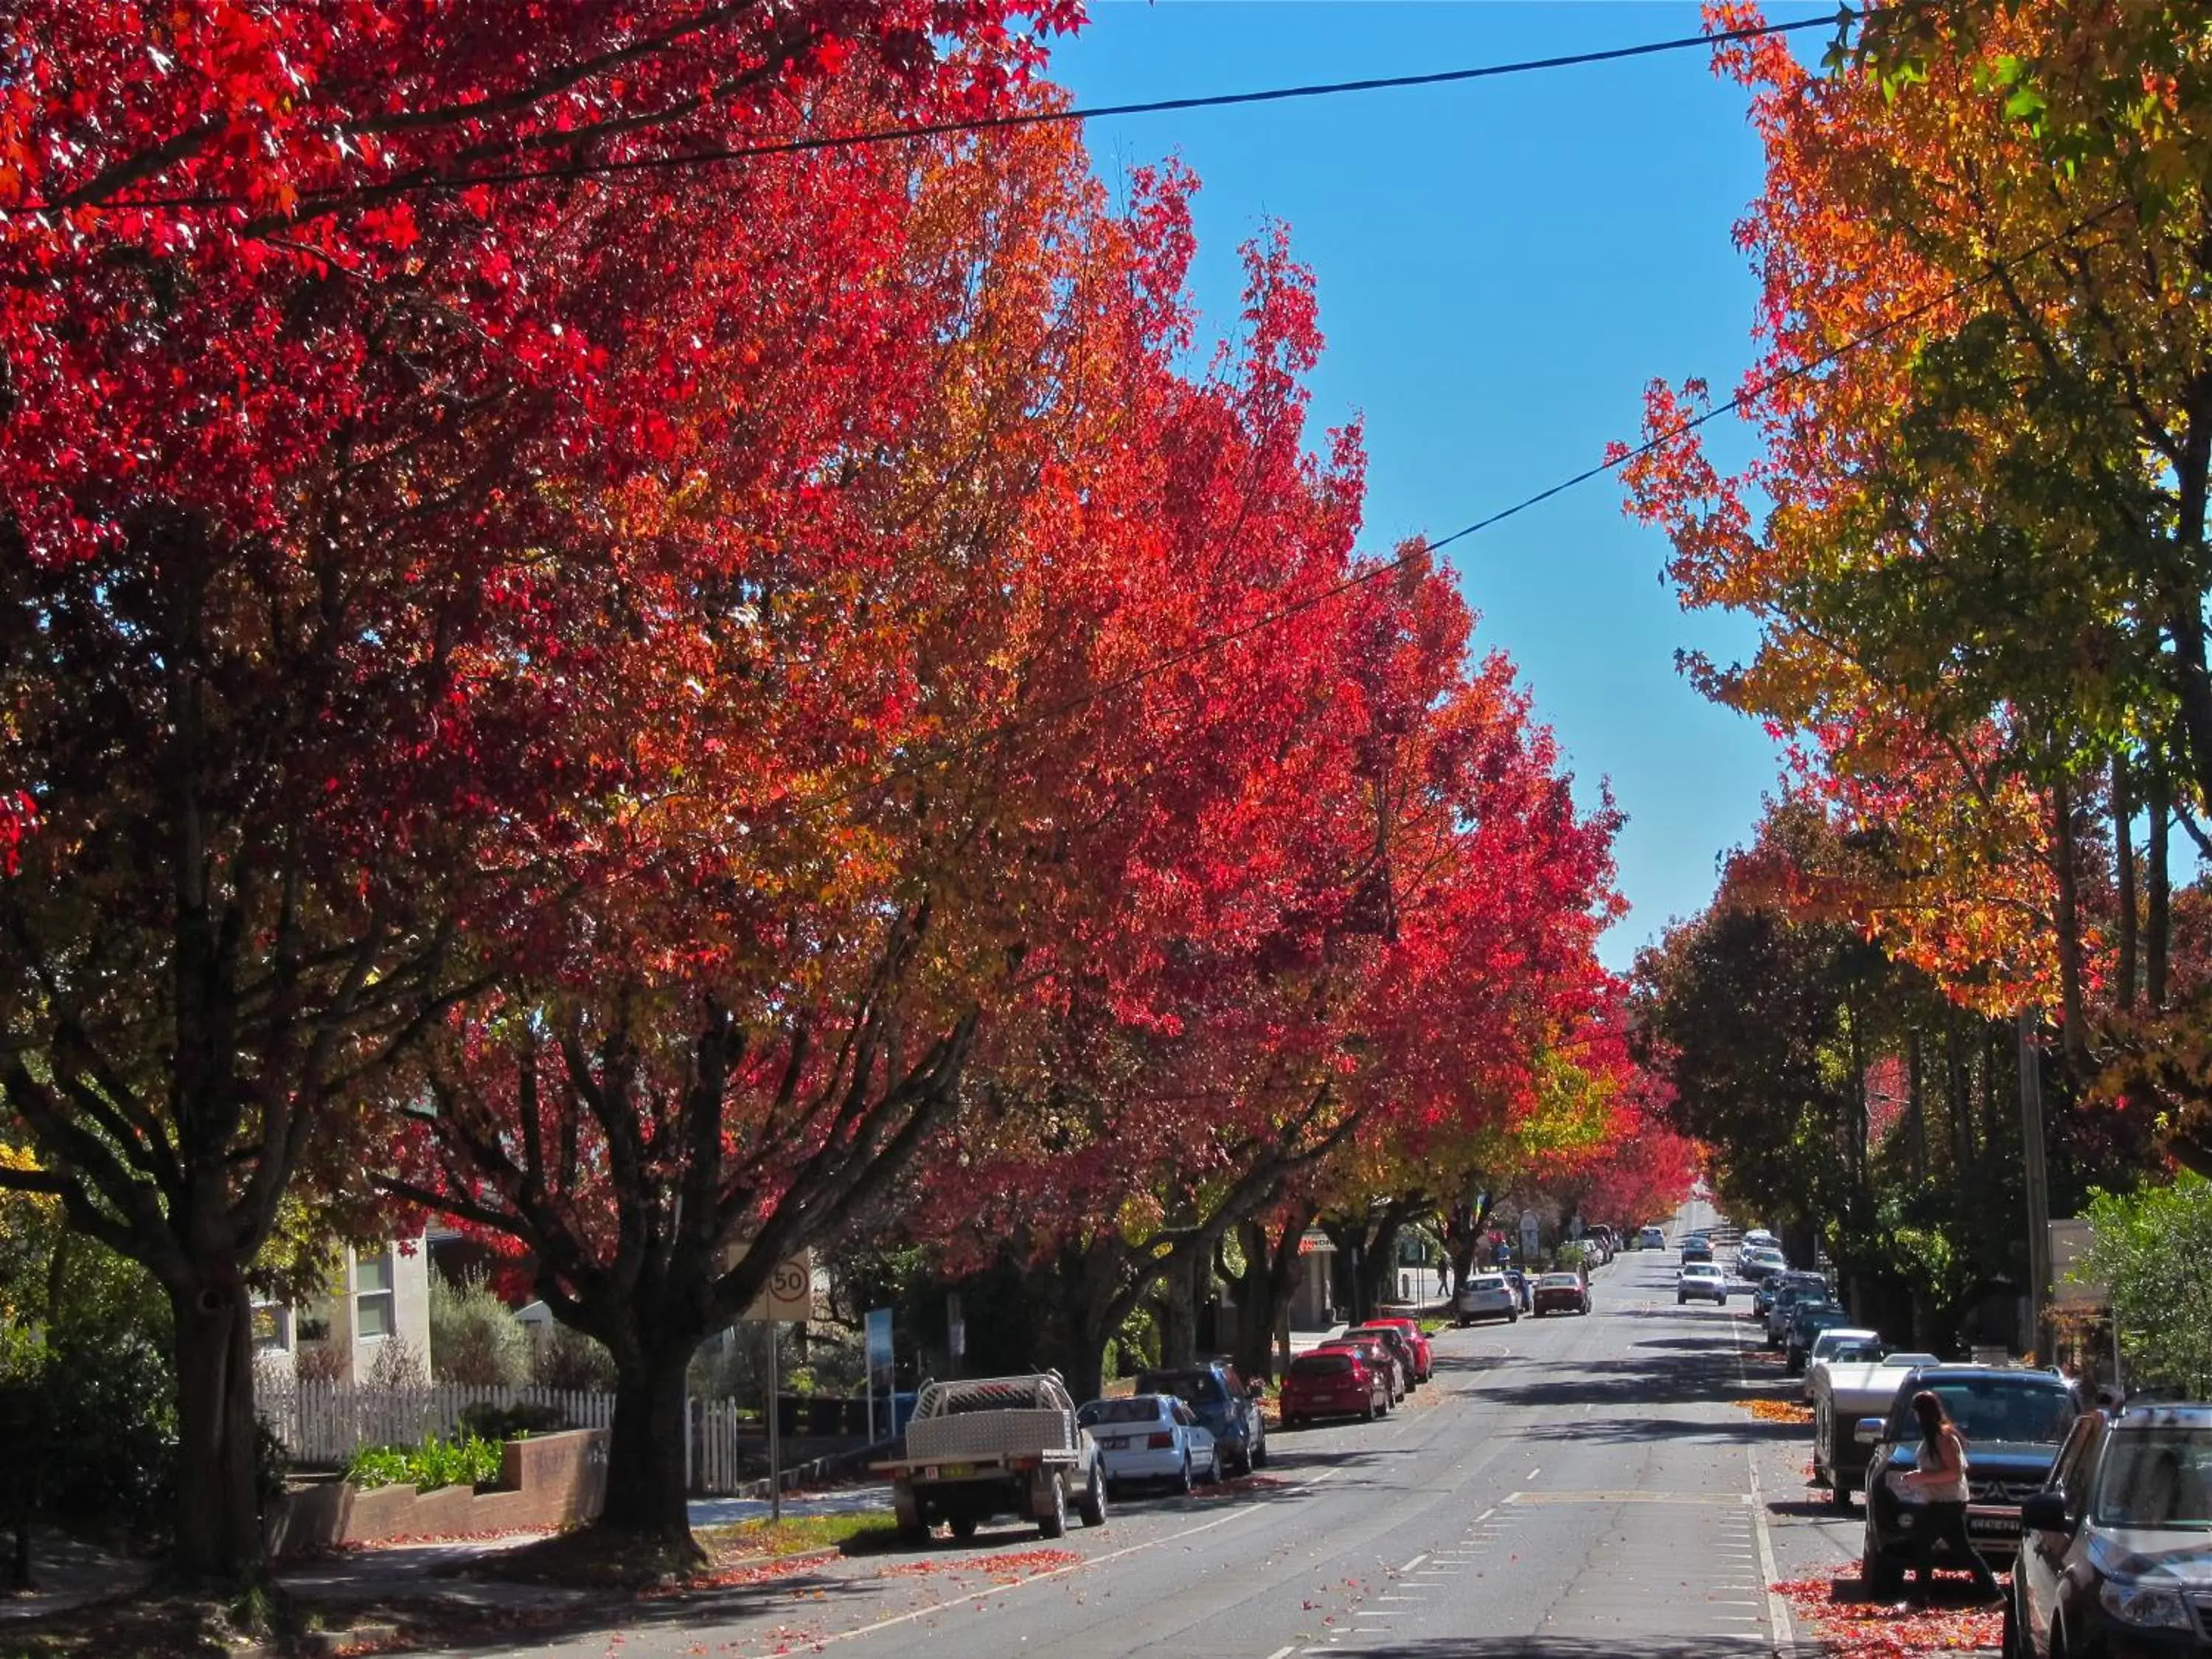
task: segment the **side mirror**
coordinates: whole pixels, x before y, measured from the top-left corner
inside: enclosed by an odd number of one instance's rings
[[[1858,1419],[1855,1426],[1854,1439],[1858,1444],[1870,1445],[1879,1443],[1882,1437],[1886,1420],[1877,1416]]]
[[[2021,1524],[2024,1530],[2061,1532],[2071,1530],[2063,1492],[2045,1491],[2031,1495],[2021,1505]]]

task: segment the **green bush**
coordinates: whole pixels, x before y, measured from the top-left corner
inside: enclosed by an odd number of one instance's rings
[[[483,1486],[497,1482],[501,1470],[501,1445],[475,1435],[465,1434],[452,1441],[427,1437],[417,1448],[366,1447],[357,1449],[347,1460],[343,1474],[349,1483],[364,1490],[409,1484],[426,1492],[450,1486]]]
[[[567,1416],[556,1407],[523,1403],[505,1407],[480,1402],[464,1407],[459,1413],[459,1427],[465,1434],[495,1443],[568,1428]]]
[[[530,1332],[492,1290],[486,1272],[475,1267],[455,1283],[434,1270],[429,1276],[428,1327],[432,1373],[436,1379],[479,1386],[514,1386],[527,1380],[532,1359]]]

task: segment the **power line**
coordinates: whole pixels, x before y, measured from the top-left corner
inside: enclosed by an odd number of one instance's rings
[[[1747,386],[1723,402],[1676,423],[1642,442],[1433,540],[1424,539],[1407,552],[1350,575],[1316,592],[1194,642],[1042,710],[1013,717],[928,759],[892,767],[876,778],[807,803],[801,811],[812,812],[842,804],[1032,727],[1058,720],[1090,705],[1328,604],[1450,545],[1488,529],[1644,456],[1723,416],[1756,402],[1775,390],[1818,374],[1849,354],[1990,283],[2014,267],[2062,246],[2121,210],[2126,203],[2116,200],[2015,254],[1862,331],[1808,361]]]
[[[359,197],[382,199],[398,194],[508,186],[529,183],[626,175],[722,165],[784,155],[873,146],[968,133],[1387,91],[1414,89],[1598,64],[1778,36],[1816,27],[1842,27],[1863,14],[1842,4],[1835,12],[1818,16],[1605,49],[1425,73],[1312,83],[1243,92],[1022,112],[683,152],[679,154],[501,169],[466,174],[404,176],[377,183],[300,191],[301,207],[334,208]],[[226,194],[120,198],[100,204],[115,210],[228,209],[251,205],[243,197]],[[15,210],[24,212],[46,211],[42,203]]]

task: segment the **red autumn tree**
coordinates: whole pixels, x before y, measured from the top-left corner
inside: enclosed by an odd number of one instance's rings
[[[10,75],[0,95],[0,620],[10,718],[0,745],[5,843],[23,868],[0,889],[11,1049],[0,1085],[39,1161],[6,1181],[60,1194],[72,1223],[149,1267],[175,1309],[181,1451],[177,1559],[186,1570],[231,1574],[259,1560],[245,1282],[294,1176],[310,1153],[345,1162],[351,1109],[483,973],[459,946],[473,926],[543,901],[635,786],[611,729],[645,707],[611,682],[647,594],[703,559],[713,529],[670,514],[641,528],[620,503],[641,482],[669,495],[667,404],[684,385],[682,353],[640,357],[634,325],[693,287],[697,216],[662,213],[673,185],[508,176],[634,162],[796,131],[809,91],[831,72],[875,89],[871,107],[929,116],[978,108],[1021,81],[1036,52],[1007,21],[1066,22],[1070,9],[973,0],[839,0],[778,8],[630,0],[516,15],[501,3],[155,6],[136,0],[30,0],[0,22]]]

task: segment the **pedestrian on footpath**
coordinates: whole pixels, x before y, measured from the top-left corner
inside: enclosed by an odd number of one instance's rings
[[[1966,1525],[1970,1493],[1967,1461],[1963,1441],[1936,1393],[1923,1389],[1915,1394],[1911,1403],[1923,1432],[1915,1469],[1898,1475],[1898,1480],[1918,1503],[1923,1516],[1915,1531],[1916,1563],[1907,1600],[1924,1604],[1934,1589],[1934,1550],[1938,1542],[1947,1545],[1956,1562],[1973,1571],[1978,1593],[1989,1601],[2000,1601],[2004,1598],[1994,1574],[1970,1540]]]

